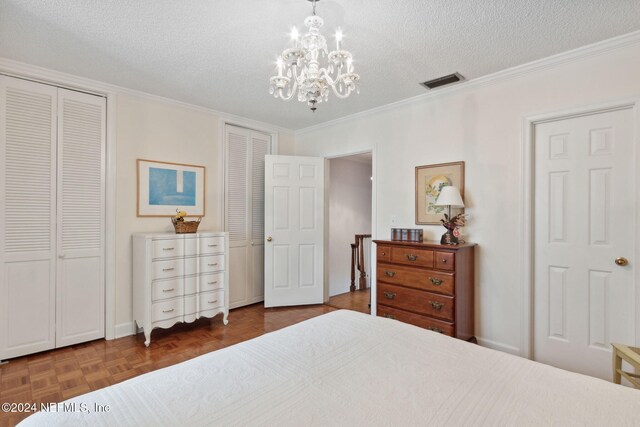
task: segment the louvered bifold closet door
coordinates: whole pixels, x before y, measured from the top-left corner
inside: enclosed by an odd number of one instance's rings
[[[0,316],[0,360],[54,348],[55,342],[55,207],[56,183],[55,175],[56,101],[57,88],[0,75]]]
[[[251,267],[252,276],[250,279],[249,297],[253,300],[264,300],[264,246],[265,242],[264,229],[264,193],[265,171],[265,155],[270,154],[270,136],[252,131],[251,136],[251,214],[250,221],[252,266]]]
[[[59,347],[104,337],[104,288],[105,172],[105,144],[106,100],[100,97],[67,90],[59,89],[58,104],[59,117],[58,136],[58,243],[56,345]]]
[[[229,234],[229,290],[229,299],[230,309],[262,301],[264,296],[264,156],[271,153],[271,136],[240,127],[227,125],[225,132],[225,229]]]

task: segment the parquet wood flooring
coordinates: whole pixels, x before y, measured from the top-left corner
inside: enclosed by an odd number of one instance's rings
[[[337,295],[330,297],[328,305],[338,309],[347,309],[357,311],[368,314],[370,313],[370,309],[369,305],[370,301],[370,288],[358,290]]]
[[[229,346],[334,310],[335,308],[325,305],[265,309],[261,303],[230,311],[228,326],[223,326],[221,314],[212,319],[202,319],[190,324],[180,324],[166,330],[160,329],[154,330],[149,348],[144,346],[144,336],[140,334],[109,341],[99,340],[13,359],[8,364],[0,366],[0,403],[36,403],[59,402],[84,393],[102,388],[148,372],[176,364],[206,353]],[[26,413],[0,413],[0,426],[13,426],[30,414]]]

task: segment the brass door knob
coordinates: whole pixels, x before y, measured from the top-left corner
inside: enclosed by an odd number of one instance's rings
[[[619,257],[615,259],[615,264],[619,266],[624,266],[628,265],[628,261],[626,258],[622,257]]]
[[[269,242],[273,241],[272,240],[272,237],[270,236],[268,236],[266,240]]]

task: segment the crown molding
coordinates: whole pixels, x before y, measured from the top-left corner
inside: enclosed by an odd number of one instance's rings
[[[0,56],[0,73],[11,76],[64,87],[71,89],[103,96],[123,94],[167,105],[218,116],[222,120],[242,126],[275,133],[280,132],[294,134],[293,130],[267,123],[236,115],[156,95],[141,91],[86,78],[6,58]]]
[[[613,50],[627,46],[640,43],[640,30],[550,56],[542,59],[513,67],[448,87],[439,89],[412,97],[332,120],[294,131],[296,137],[300,135],[354,120],[360,118],[371,116],[405,106],[441,98],[491,85],[546,69],[557,67],[564,64],[607,53]]]

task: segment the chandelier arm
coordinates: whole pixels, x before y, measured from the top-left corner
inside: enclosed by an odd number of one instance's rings
[[[289,96],[285,96],[284,92],[284,88],[280,89],[280,96],[284,101],[288,101],[292,99],[295,96],[297,87],[297,83],[296,79],[293,79],[293,83],[291,86],[291,90]]]

